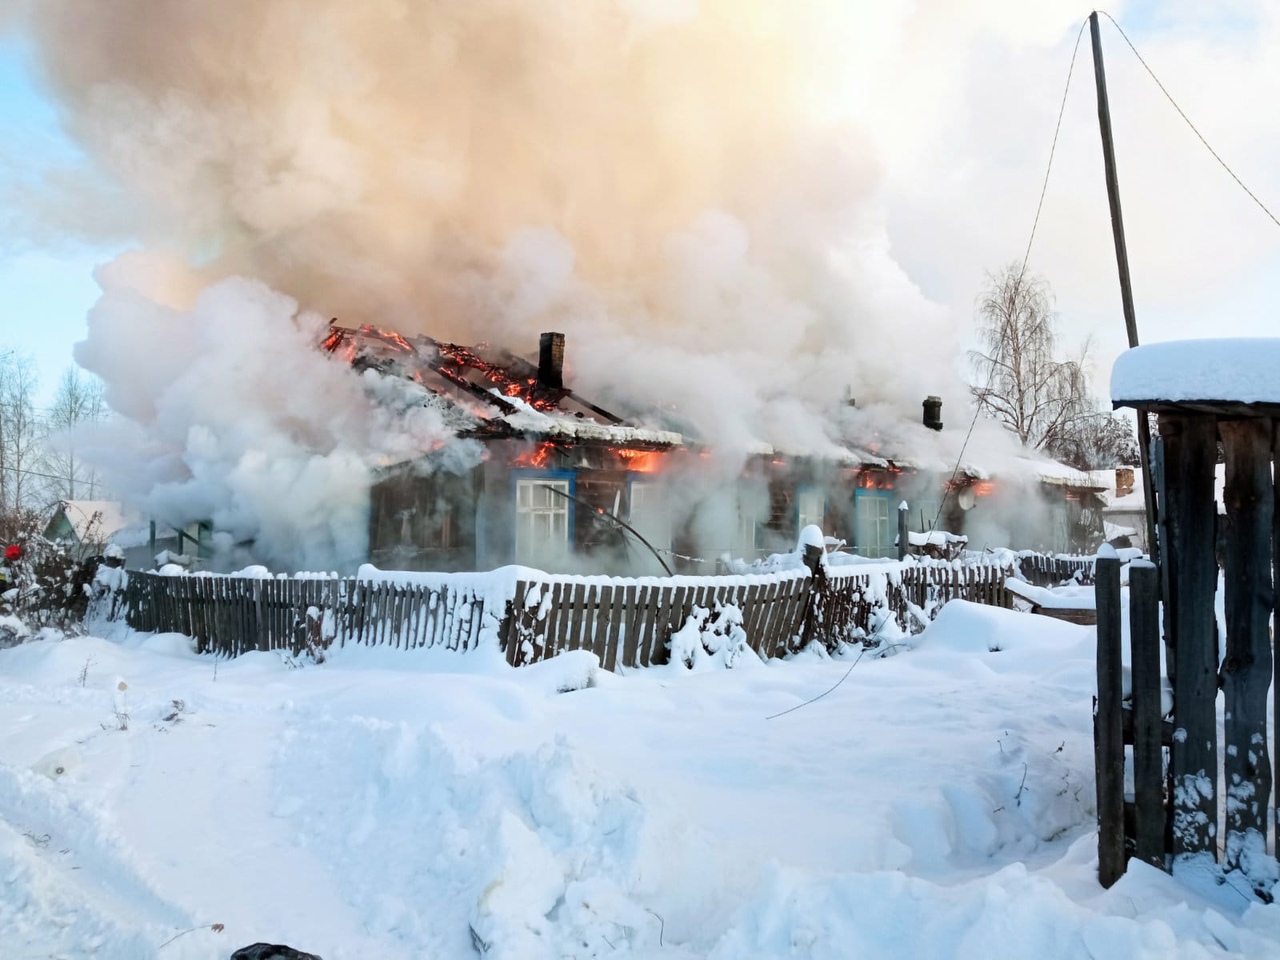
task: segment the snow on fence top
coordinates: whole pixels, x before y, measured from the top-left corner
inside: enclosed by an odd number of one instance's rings
[[[1120,355],[1112,368],[1111,397],[1116,405],[1158,401],[1185,402],[1191,401],[1280,404],[1280,337],[1186,340],[1149,344],[1133,348]]]

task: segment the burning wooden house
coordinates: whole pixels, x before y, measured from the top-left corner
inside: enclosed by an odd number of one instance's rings
[[[649,553],[633,530],[658,523],[650,481],[664,459],[685,455],[685,439],[677,432],[639,427],[584,399],[565,386],[563,376],[564,338],[561,333],[543,333],[537,365],[499,348],[459,346],[420,335],[408,338],[371,327],[352,329],[333,326],[324,348],[347,358],[357,369],[370,368],[418,382],[434,401],[448,404],[459,438],[480,442],[485,452],[479,463],[458,471],[433,455],[388,467],[371,493],[370,560],[386,568],[450,570],[486,568],[514,562],[556,570],[622,567],[637,546]]]
[[[749,560],[794,548],[798,531],[811,523],[861,556],[896,557],[899,506],[906,502],[910,530],[964,532],[993,509],[975,509],[1003,498],[1004,486],[975,471],[944,471],[848,444],[819,455],[784,452],[762,444],[743,464],[719,465],[712,450],[678,432],[632,423],[574,393],[564,382],[564,335],[544,332],[536,364],[500,348],[451,344],[422,335],[406,337],[372,327],[333,327],[323,347],[355,366],[411,381],[421,387],[423,402],[441,405],[460,439],[478,443],[483,453],[462,463],[442,451],[386,467],[371,493],[369,557],[375,565],[391,569],[480,570],[514,562],[557,571],[651,573],[678,570],[706,572],[705,564],[725,555]],[[940,400],[927,398],[922,423],[912,429],[941,430]],[[1065,531],[1050,546],[1062,550],[1072,545]]]

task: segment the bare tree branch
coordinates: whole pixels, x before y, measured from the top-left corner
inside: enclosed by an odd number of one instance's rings
[[[971,351],[968,356],[977,381],[970,391],[981,409],[1016,435],[1024,446],[1042,450],[1083,470],[1127,462],[1132,443],[1126,421],[1099,411],[1091,394],[1089,373],[1092,342],[1086,339],[1077,356],[1059,360],[1057,319],[1051,290],[1043,278],[1027,275],[1016,262],[988,278],[990,282],[977,301],[978,335],[984,349]]]

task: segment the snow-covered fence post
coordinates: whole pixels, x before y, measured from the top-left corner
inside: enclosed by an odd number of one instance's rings
[[[1097,696],[1094,719],[1095,763],[1099,833],[1099,883],[1109,888],[1125,872],[1124,815],[1124,770],[1121,607],[1120,594],[1120,562],[1113,549],[1106,548],[1109,555],[1099,554],[1097,565],[1096,599],[1097,613]]]
[[[810,572],[807,594],[804,604],[800,629],[802,646],[813,639],[816,631],[824,620],[827,580],[825,567],[823,563],[825,548],[821,540],[815,541],[804,542],[803,551],[803,562]]]
[[[898,506],[897,537],[897,556],[899,561],[903,561],[909,552],[909,525],[908,521],[909,505],[904,499]]]

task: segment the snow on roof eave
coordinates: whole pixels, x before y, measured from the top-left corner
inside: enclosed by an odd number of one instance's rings
[[[1269,416],[1280,410],[1280,378],[1275,374],[1280,367],[1280,338],[1229,338],[1172,341],[1135,347],[1120,355],[1113,366],[1110,391],[1113,405],[1143,409],[1165,407],[1174,404],[1208,408],[1230,408]]]

